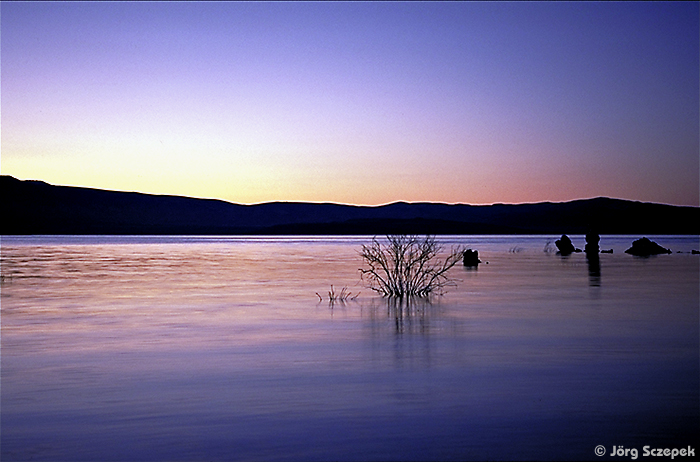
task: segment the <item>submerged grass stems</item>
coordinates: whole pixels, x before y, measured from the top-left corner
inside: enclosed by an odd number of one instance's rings
[[[360,292],[359,292],[354,295],[346,288],[348,287],[343,287],[339,293],[336,292],[332,284],[328,293],[328,297],[330,302],[334,302],[338,301],[340,302],[344,302],[348,299],[353,300],[359,296]],[[323,298],[317,291],[316,294],[319,298],[319,302],[323,300]]]

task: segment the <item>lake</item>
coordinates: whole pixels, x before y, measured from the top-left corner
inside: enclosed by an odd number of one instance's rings
[[[582,252],[563,257],[550,251],[557,236],[439,236],[445,247],[463,244],[479,251],[482,263],[476,270],[457,265],[449,271],[456,285],[429,302],[393,303],[363,286],[358,269],[364,265],[358,253],[370,237],[19,236],[2,236],[1,337],[1,461],[434,460],[596,460],[596,446],[603,446],[607,458],[613,447],[636,448],[697,448],[700,431],[700,261],[698,236],[648,236],[675,253],[640,259],[623,253],[638,236],[601,236],[600,249],[613,249],[591,265]],[[330,304],[327,294],[332,284],[336,293],[346,287],[354,298]],[[584,248],[584,236],[571,236],[576,247]]]

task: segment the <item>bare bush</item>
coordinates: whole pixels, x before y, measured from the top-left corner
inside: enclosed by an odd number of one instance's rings
[[[363,245],[361,255],[364,261],[370,267],[360,269],[363,278],[367,283],[369,288],[385,296],[394,297],[414,296],[425,297],[435,293],[442,293],[446,287],[455,284],[446,274],[450,269],[463,259],[464,249],[460,247],[453,248],[442,260],[443,246],[437,243],[434,236],[427,236],[423,238],[413,235],[389,235],[385,244],[379,242],[375,236],[370,245]]]

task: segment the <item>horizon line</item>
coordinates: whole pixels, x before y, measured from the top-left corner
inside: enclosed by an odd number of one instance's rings
[[[0,177],[7,177],[19,181],[23,181],[43,183],[50,186],[89,189],[122,193],[130,193],[155,196],[187,198],[191,199],[219,201],[234,205],[251,206],[286,203],[291,204],[302,204],[335,205],[355,207],[368,207],[375,208],[399,204],[427,204],[455,206],[464,205],[477,207],[481,206],[520,205],[553,204],[561,204],[573,202],[601,199],[625,201],[646,204],[654,204],[678,207],[700,208],[700,205],[684,205],[659,202],[646,201],[635,199],[621,198],[606,196],[599,196],[583,197],[566,200],[548,200],[521,202],[503,202],[481,203],[430,201],[411,201],[399,199],[393,201],[377,204],[360,204],[326,201],[285,200],[281,199],[268,201],[247,203],[241,202],[234,202],[214,197],[202,197],[179,194],[142,192],[143,191],[109,189],[79,185],[55,184],[39,179],[20,179],[14,176],[0,173]]]

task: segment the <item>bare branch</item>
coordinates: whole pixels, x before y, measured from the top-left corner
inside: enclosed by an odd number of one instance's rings
[[[370,245],[363,245],[361,255],[364,261],[370,268],[360,268],[361,276],[367,283],[369,288],[385,296],[395,297],[412,296],[427,296],[431,294],[440,292],[446,287],[455,283],[447,277],[447,272],[461,260],[465,250],[460,247],[454,247],[444,260],[438,258],[443,251],[442,246],[438,244],[433,236],[427,236],[422,239],[413,235],[387,235],[387,244],[381,244],[375,237]]]

